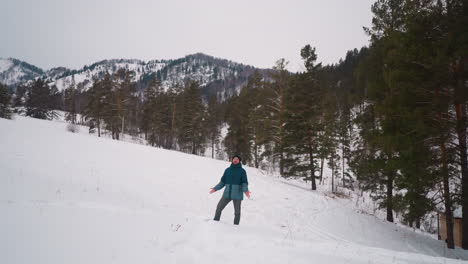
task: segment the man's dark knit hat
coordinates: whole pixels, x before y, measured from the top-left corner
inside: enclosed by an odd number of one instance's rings
[[[236,156],[239,160],[240,162],[242,159],[240,155],[238,154],[234,154],[231,159],[231,162]]]

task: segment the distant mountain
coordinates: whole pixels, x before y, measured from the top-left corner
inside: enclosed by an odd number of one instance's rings
[[[77,70],[74,70],[62,67],[58,67],[45,71],[37,67],[13,58],[5,59],[0,59],[0,82],[4,83],[10,86],[15,86],[26,83],[37,78],[43,78],[47,80],[50,85],[55,85],[59,90],[63,90],[72,84],[73,82],[86,90],[92,85],[93,79],[98,79],[108,72],[112,74],[122,67],[130,70],[135,71],[135,80],[138,84],[139,90],[144,90],[150,79],[157,77],[161,82],[163,87],[166,89],[172,86],[182,85],[189,80],[195,80],[199,82],[205,95],[216,94],[222,98],[227,98],[240,89],[247,82],[248,78],[255,70],[259,70],[265,77],[270,70],[266,69],[257,69],[254,67],[234,62],[224,59],[216,58],[202,53],[198,53],[174,60],[152,60],[147,62],[136,59],[119,59],[103,60]]]
[[[5,59],[0,58],[0,82],[9,86],[19,84],[34,79],[43,75],[44,71],[37,67],[22,61],[13,58]]]

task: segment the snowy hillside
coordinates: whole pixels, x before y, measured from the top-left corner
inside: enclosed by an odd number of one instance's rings
[[[31,80],[40,76],[44,73],[42,70],[34,66],[16,59],[11,58],[5,59],[0,57],[0,82],[7,85],[13,85]]]
[[[76,70],[69,69],[62,67],[58,67],[45,71],[21,61],[13,59],[0,59],[0,82],[5,84],[14,86],[34,79],[40,77],[46,79],[50,85],[55,85],[59,91],[63,90],[68,87],[73,83],[82,87],[85,91],[92,85],[93,79],[100,79],[107,73],[111,74],[122,68],[135,71],[135,80],[140,88],[144,88],[151,78],[156,77],[161,81],[162,85],[165,89],[178,85],[183,85],[186,80],[197,80],[204,89],[205,93],[216,93],[223,98],[232,95],[234,91],[246,83],[247,79],[254,71],[254,67],[206,55],[201,53],[198,53],[174,60],[153,60],[146,62],[135,59],[121,59],[103,60]],[[267,70],[262,70],[258,70],[266,76]]]
[[[233,207],[230,203],[224,211],[220,222],[211,221],[221,193],[208,194],[209,189],[218,182],[227,162],[88,135],[84,133],[74,134],[66,131],[66,122],[40,120],[17,116],[15,120],[0,119],[0,250],[0,263],[241,263],[463,263],[456,258],[468,259],[468,254],[460,249],[448,250],[443,242],[356,211],[351,200],[333,198],[324,190],[310,191],[308,186],[299,182],[279,179],[252,168],[246,168],[253,197],[243,200],[240,226],[233,225]]]

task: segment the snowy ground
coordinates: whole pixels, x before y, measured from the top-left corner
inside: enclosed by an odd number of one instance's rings
[[[211,220],[221,192],[209,195],[208,190],[218,182],[227,162],[170,151],[67,131],[65,123],[40,120],[17,116],[12,120],[0,119],[0,263],[247,263],[462,263],[461,259],[468,260],[468,254],[461,249],[447,250],[443,242],[384,221],[373,216],[357,212],[351,200],[333,198],[323,190],[311,192],[308,186],[298,181],[288,181],[267,175],[253,168],[247,168],[252,197],[243,201],[240,227],[233,225],[233,206],[228,204],[219,223]]]

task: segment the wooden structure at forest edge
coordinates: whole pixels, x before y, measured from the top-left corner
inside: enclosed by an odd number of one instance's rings
[[[462,245],[462,223],[463,219],[460,217],[454,217],[454,230],[453,234],[454,238],[454,242],[455,246],[461,247]],[[447,237],[446,218],[444,213],[440,212],[437,213],[438,217],[438,238],[439,240],[443,240],[445,241]]]

